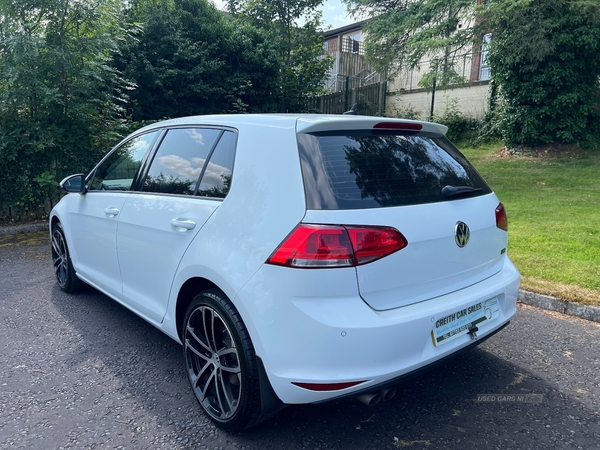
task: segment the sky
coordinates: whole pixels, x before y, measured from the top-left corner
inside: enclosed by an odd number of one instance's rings
[[[356,20],[347,15],[345,5],[342,4],[341,0],[326,0],[322,8],[323,12],[324,29],[333,29],[354,23]],[[226,3],[226,0],[212,0],[215,5],[220,9],[223,9]]]
[[[342,4],[341,0],[326,0],[323,6],[323,18],[326,28],[330,25],[332,29],[338,28],[347,25],[351,24],[357,21],[349,16],[346,11],[346,6]]]

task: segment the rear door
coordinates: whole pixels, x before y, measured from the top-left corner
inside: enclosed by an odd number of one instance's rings
[[[154,156],[139,192],[132,195],[127,201],[120,216],[117,237],[118,256],[123,280],[123,299],[126,304],[151,321],[160,322],[166,312],[172,281],[183,254],[204,224],[219,206],[228,191],[232,170],[236,136],[233,131],[210,128],[173,128],[167,131]]]
[[[507,234],[496,226],[495,210],[499,202],[484,181],[459,151],[445,138],[438,133],[383,131],[370,129],[339,132],[332,130],[298,135],[307,199],[307,213],[303,222],[314,223],[392,226],[401,232],[409,242],[407,247],[382,259],[356,268],[360,295],[373,309],[382,310],[399,307],[447,294],[483,280],[501,269],[506,248]]]

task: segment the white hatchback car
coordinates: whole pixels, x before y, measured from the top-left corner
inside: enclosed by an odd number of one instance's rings
[[[463,155],[444,136],[447,127],[433,123],[375,117],[319,115],[233,115],[189,117],[161,122],[145,127],[123,140],[87,175],[68,176],[61,184],[69,192],[51,212],[50,223],[54,268],[60,288],[67,292],[75,291],[83,281],[108,295],[183,345],[185,367],[193,390],[204,411],[220,427],[239,430],[257,424],[286,404],[315,403],[352,396],[371,404],[393,395],[397,381],[474,345],[503,328],[515,313],[520,277],[507,255],[507,219],[503,205]]]

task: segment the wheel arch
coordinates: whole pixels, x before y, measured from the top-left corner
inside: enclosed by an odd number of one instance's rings
[[[57,215],[53,215],[51,218],[50,223],[50,230],[51,230],[55,227],[57,223],[61,223],[61,222]]]
[[[175,310],[175,315],[176,329],[178,337],[182,342],[182,327],[186,312],[191,302],[198,293],[210,289],[218,289],[223,292],[216,284],[205,278],[199,277],[195,277],[187,280],[181,287],[178,293]]]
[[[211,289],[217,289],[221,292],[223,296],[231,300],[220,287],[213,282],[203,277],[194,277],[187,280],[181,287],[178,294],[175,309],[175,322],[179,339],[183,344],[182,328],[188,308],[192,301],[198,293]],[[277,395],[272,386],[268,377],[262,358],[256,355],[257,371],[260,389],[260,415],[253,424],[257,424],[272,416],[286,406]],[[240,317],[245,326],[253,346],[252,337],[240,313]],[[232,307],[239,313],[239,310],[233,302],[231,302]]]

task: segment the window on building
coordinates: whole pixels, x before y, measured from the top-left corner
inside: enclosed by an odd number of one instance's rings
[[[353,53],[359,53],[360,49],[360,32],[348,36],[351,41],[351,50],[349,50]]]
[[[354,33],[345,35],[342,38],[342,51],[348,53],[362,53],[361,44],[360,40],[361,34],[359,31]]]
[[[487,59],[488,54],[491,43],[492,34],[488,33],[483,36],[483,39],[481,55],[479,76],[479,80],[490,80],[490,68]]]

